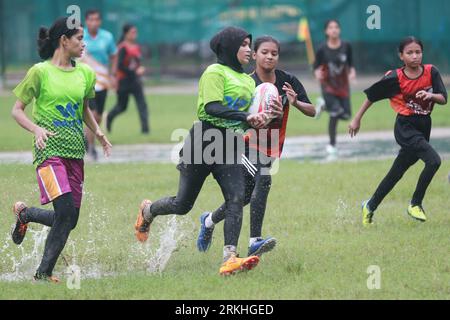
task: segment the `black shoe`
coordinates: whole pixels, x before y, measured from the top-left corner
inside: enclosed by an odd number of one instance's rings
[[[34,282],[45,282],[49,283],[58,284],[61,282],[60,279],[54,276],[50,276],[46,274],[38,272],[36,272],[36,274],[34,276]]]
[[[22,202],[16,202],[13,207],[13,212],[16,218],[16,222],[13,227],[11,234],[13,242],[18,245],[20,245],[23,241],[24,237],[25,237],[28,225],[25,220],[24,215],[24,213],[27,208],[26,204]]]

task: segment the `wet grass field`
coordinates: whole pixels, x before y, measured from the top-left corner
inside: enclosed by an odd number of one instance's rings
[[[344,163],[337,162],[324,164],[304,162],[282,161],[278,174],[274,176],[263,233],[277,238],[278,244],[274,251],[263,256],[257,269],[224,279],[218,275],[222,255],[223,237],[222,226],[216,228],[211,249],[206,253],[198,253],[195,243],[199,228],[199,216],[203,211],[215,209],[222,201],[220,190],[212,178],[208,179],[192,212],[183,218],[159,217],[154,221],[148,244],[143,245],[136,243],[133,232],[133,225],[140,201],[145,198],[155,199],[176,193],[178,174],[173,165],[133,164],[87,165],[84,198],[80,220],[56,266],[55,274],[61,277],[63,283],[59,285],[33,284],[31,279],[42,253],[45,236],[41,226],[31,225],[22,247],[15,246],[9,238],[9,229],[14,220],[10,209],[15,200],[24,200],[30,205],[38,205],[38,191],[33,167],[29,165],[15,165],[5,164],[0,166],[0,299],[289,299],[450,299],[449,209],[450,185],[447,176],[450,171],[450,161],[444,161],[428,192],[424,205],[430,220],[424,224],[407,217],[406,210],[423,164],[418,164],[409,171],[376,212],[374,227],[366,229],[361,226],[360,202],[369,197],[391,166],[392,160]],[[81,273],[80,289],[70,290],[67,285],[72,276],[65,273],[69,264],[79,266]],[[249,233],[249,216],[246,208],[239,247],[240,254],[246,255]],[[368,284],[371,265],[380,269],[380,289],[370,290]]]

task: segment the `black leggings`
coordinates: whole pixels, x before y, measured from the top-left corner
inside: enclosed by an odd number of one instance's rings
[[[255,177],[249,174],[247,170],[244,170],[245,180],[245,196],[244,207],[250,203],[250,237],[253,238],[261,237],[262,233],[262,229],[266,208],[268,196],[271,188],[272,182],[271,175],[267,174],[270,169],[271,164],[264,165],[259,162],[254,164],[257,170]],[[216,224],[224,220],[226,205],[225,203],[212,213],[212,221]],[[261,175],[262,168],[268,169]]]
[[[420,116],[406,117],[398,116],[395,128],[395,136],[397,141],[402,147],[392,167],[375,192],[368,205],[371,210],[375,211],[386,196],[403,176],[406,171],[420,159],[426,164],[419,178],[411,203],[413,206],[422,205],[426,192],[434,176],[438,170],[441,164],[441,160],[438,154],[429,143],[431,127],[431,121],[430,117]]]
[[[73,200],[72,193],[67,193],[57,198],[53,202],[54,211],[30,207],[25,212],[25,219],[27,223],[32,222],[42,224],[51,228],[46,240],[43,257],[40,265],[38,268],[37,273],[51,276],[56,263],[59,256],[65,246],[70,233],[76,226],[78,221],[80,210],[79,208],[75,208]]]
[[[149,132],[149,122],[148,124],[149,113],[143,90],[142,86],[138,81],[134,81],[129,84],[120,84],[119,89],[117,92],[118,97],[118,101],[116,105],[108,114],[108,122],[112,124],[113,120],[120,114],[126,110],[128,106],[129,95],[132,94],[135,98],[138,109],[141,125],[141,130],[144,134]]]
[[[329,133],[330,145],[332,146],[336,146],[337,128],[339,118],[330,116],[329,124],[328,129]]]
[[[152,216],[165,215],[185,215],[191,210],[206,179],[212,172],[220,187],[225,200],[224,209],[224,216],[225,220],[224,229],[224,241],[225,245],[237,246],[241,229],[245,187],[242,166],[234,164],[230,165],[223,164],[221,165],[188,165],[180,169],[180,175],[178,192],[177,196],[164,198],[153,203],[151,207],[151,212]]]
[[[351,117],[351,107],[350,98],[344,98],[340,97],[324,92],[323,91],[323,96],[325,101],[326,107],[327,112],[330,114],[330,118],[328,128],[329,135],[330,141],[330,145],[335,146],[336,144],[337,128],[339,120],[349,120]]]

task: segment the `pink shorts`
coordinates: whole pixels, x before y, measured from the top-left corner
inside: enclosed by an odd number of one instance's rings
[[[40,199],[42,205],[47,204],[51,202],[60,196],[67,193],[72,193],[75,207],[80,209],[81,205],[83,184],[84,180],[84,161],[81,159],[70,159],[55,157],[48,159],[36,168],[37,178],[41,194]]]

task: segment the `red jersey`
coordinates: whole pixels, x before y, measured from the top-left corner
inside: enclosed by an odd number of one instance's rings
[[[376,102],[388,98],[394,111],[403,116],[420,115],[427,115],[431,114],[435,103],[431,101],[426,101],[416,98],[416,94],[420,91],[425,91],[438,94],[443,94],[447,100],[447,92],[439,72],[434,66],[429,64],[423,66],[423,72],[418,78],[414,79],[409,78],[404,71],[405,67],[392,71],[388,71],[381,80],[365,91],[369,101]]]
[[[117,79],[120,80],[127,78],[132,78],[136,77],[135,70],[140,66],[141,56],[141,50],[139,45],[135,44],[130,44],[123,42],[118,45],[118,58]]]
[[[275,70],[276,79],[275,86],[277,87],[279,95],[282,97],[282,103],[284,107],[284,114],[282,119],[274,119],[269,125],[267,129],[257,130],[251,130],[250,133],[245,135],[244,137],[250,148],[256,149],[260,152],[270,157],[280,158],[282,153],[286,135],[287,124],[289,115],[289,102],[285,93],[282,89],[285,82],[288,82],[293,88],[298,95],[297,99],[302,102],[307,103],[311,103],[303,86],[299,80],[294,76],[281,70]],[[257,86],[262,83],[255,71],[252,75]],[[257,137],[252,137],[251,133],[257,133]]]
[[[348,74],[353,65],[353,60],[352,47],[348,42],[342,41],[340,48],[332,49],[325,43],[320,46],[316,53],[314,65],[314,69],[322,68],[325,76],[321,82],[322,92],[343,98],[349,97],[350,93],[350,86]]]

